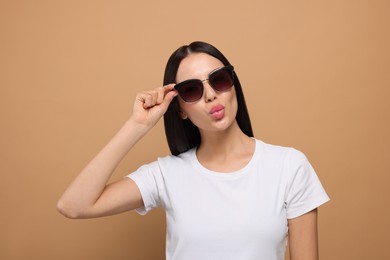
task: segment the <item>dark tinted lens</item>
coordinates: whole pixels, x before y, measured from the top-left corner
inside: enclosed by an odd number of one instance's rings
[[[232,71],[227,68],[223,68],[221,69],[216,71],[212,73],[209,77],[209,82],[210,84],[215,90],[220,91],[225,91],[229,89],[229,88],[233,86],[233,78]]]
[[[203,93],[203,83],[199,80],[192,80],[185,82],[184,83],[179,85],[181,85],[178,91],[182,99],[187,102],[191,102],[199,100],[202,97]]]

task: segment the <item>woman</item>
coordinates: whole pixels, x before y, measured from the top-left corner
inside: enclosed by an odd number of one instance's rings
[[[136,96],[131,117],[113,138],[74,180],[58,202],[58,210],[69,218],[89,218],[111,215],[135,209],[142,215],[156,207],[164,207],[167,218],[167,238],[166,259],[276,259],[283,260],[288,237],[291,260],[318,259],[317,238],[317,208],[329,199],[310,164],[302,153],[294,149],[266,144],[260,140],[254,139],[240,83],[233,67],[215,47],[203,42],[194,42],[180,48],[171,55],[166,67],[163,87],[141,93]],[[115,168],[132,147],[154,126],[163,115],[167,138],[172,154],[149,164],[141,166],[137,171],[112,184],[107,183]]]

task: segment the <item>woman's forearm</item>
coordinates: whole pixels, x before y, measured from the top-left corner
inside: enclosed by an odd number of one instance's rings
[[[90,163],[86,166],[69,186],[60,199],[58,203],[58,208],[61,213],[67,216],[74,218],[83,214],[83,211],[86,211],[93,206],[101,195],[114,171],[117,166],[124,157],[139,140],[147,133],[148,129],[147,127],[136,123],[130,119],[124,125],[102,150],[96,155]]]

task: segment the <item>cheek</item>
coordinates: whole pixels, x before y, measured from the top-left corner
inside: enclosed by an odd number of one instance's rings
[[[179,114],[182,119],[186,119],[191,121],[195,126],[199,127],[204,121],[204,115],[202,112],[202,108],[197,106],[200,104],[194,103],[189,103],[191,104],[186,103],[183,101],[182,101],[178,103],[179,105],[180,110]]]
[[[236,93],[234,88],[231,94],[229,99],[229,103],[231,104],[232,109],[234,113],[237,113],[238,107],[238,103]]]

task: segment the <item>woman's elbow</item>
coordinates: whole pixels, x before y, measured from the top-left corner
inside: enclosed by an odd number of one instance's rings
[[[81,218],[81,214],[73,207],[72,208],[72,203],[66,202],[62,199],[60,199],[57,203],[57,210],[64,216],[71,219],[77,219]]]

